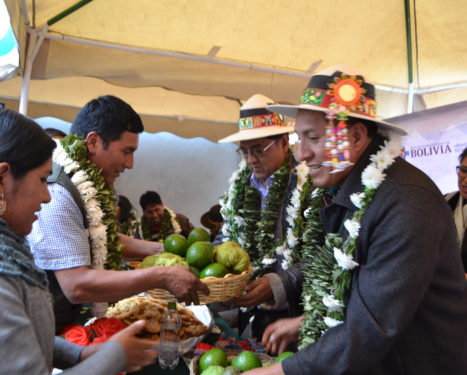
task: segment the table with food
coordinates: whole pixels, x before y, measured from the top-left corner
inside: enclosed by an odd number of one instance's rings
[[[226,303],[235,297],[241,295],[251,278],[252,268],[248,254],[236,242],[228,241],[219,245],[213,245],[209,240],[209,233],[202,228],[195,228],[187,238],[179,234],[171,234],[164,241],[164,252],[149,256],[141,260],[128,262],[128,268],[146,268],[156,266],[185,266],[209,286],[209,296],[199,292],[200,305],[186,306],[182,303],[175,303],[175,297],[165,290],[161,289],[148,290],[140,295],[124,299],[111,304],[104,317],[91,319],[83,326],[74,324],[65,328],[61,334],[67,340],[83,345],[102,343],[114,334],[137,320],[145,320],[146,324],[140,336],[154,341],[155,348],[161,353],[159,359],[154,365],[146,367],[137,374],[161,373],[200,375],[231,375],[262,366],[267,366],[286,357],[287,353],[276,358],[269,356],[257,341],[250,337],[242,337],[211,307],[214,302]],[[171,307],[176,313],[180,323],[176,327],[178,357],[170,369],[162,361],[164,349],[164,325]]]

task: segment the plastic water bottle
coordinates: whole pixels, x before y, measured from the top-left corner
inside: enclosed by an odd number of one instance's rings
[[[168,368],[173,369],[178,365],[179,359],[179,330],[181,326],[181,320],[176,308],[176,302],[168,302],[168,309],[163,316],[161,324],[160,347],[159,363],[161,368],[164,369]]]

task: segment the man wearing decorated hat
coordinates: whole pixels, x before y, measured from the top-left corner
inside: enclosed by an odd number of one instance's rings
[[[224,222],[217,242],[232,241],[238,242],[249,254],[254,270],[254,279],[246,288],[246,293],[234,301],[237,306],[254,308],[249,311],[255,316],[252,326],[252,335],[261,340],[262,333],[267,324],[282,317],[296,316],[301,314],[299,303],[301,279],[301,270],[297,262],[299,258],[297,251],[301,229],[300,223],[301,213],[305,210],[307,199],[300,199],[311,191],[310,183],[306,183],[307,171],[303,165],[298,166],[289,148],[288,133],[293,132],[293,127],[286,124],[281,116],[265,110],[268,104],[273,104],[272,100],[262,95],[257,94],[248,99],[241,107],[238,132],[223,139],[218,142],[240,142],[238,151],[242,158],[238,171],[234,172],[230,180],[230,187],[221,201],[221,211]]]
[[[434,375],[467,373],[467,292],[452,216],[437,187],[425,174],[400,158],[399,136],[406,133],[401,127],[376,119],[374,88],[360,74],[348,67],[332,69],[313,76],[298,106],[268,106],[271,111],[296,118],[295,129],[300,139],[297,155],[308,167],[316,189],[312,193],[311,207],[305,214],[305,226],[301,252],[304,276],[302,298],[305,312],[302,317],[280,320],[268,326],[263,336],[263,343],[269,352],[281,352],[293,341],[297,341],[301,350],[289,358],[266,369],[257,369],[245,374],[356,374],[377,375],[414,374]]]

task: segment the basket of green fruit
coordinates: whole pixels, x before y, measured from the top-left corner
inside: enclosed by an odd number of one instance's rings
[[[197,355],[191,360],[189,365],[190,375],[237,375],[241,373],[255,368],[264,367],[268,367],[274,363],[274,359],[265,354],[255,352],[246,350],[224,350],[220,348],[213,348],[201,355]]]
[[[236,242],[230,241],[214,246],[209,241],[209,235],[203,228],[195,228],[187,238],[179,234],[169,235],[164,242],[164,253],[147,257],[141,262],[140,268],[163,265],[168,266],[179,265],[187,267],[207,285],[210,291],[209,295],[199,292],[200,303],[205,304],[213,302],[224,302],[240,295],[249,281],[252,271],[248,254]],[[146,292],[151,296],[162,299],[173,300],[174,296],[164,289],[153,289]]]

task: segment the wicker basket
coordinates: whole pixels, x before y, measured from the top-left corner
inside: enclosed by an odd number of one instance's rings
[[[208,277],[201,280],[208,285],[210,292],[208,296],[203,293],[199,292],[198,293],[200,304],[205,304],[213,302],[224,302],[240,295],[249,281],[252,270],[251,265],[248,270],[236,275],[232,274],[228,274],[222,278]],[[163,289],[154,289],[146,291],[149,295],[155,298],[170,300],[175,300],[175,297],[167,291]]]

